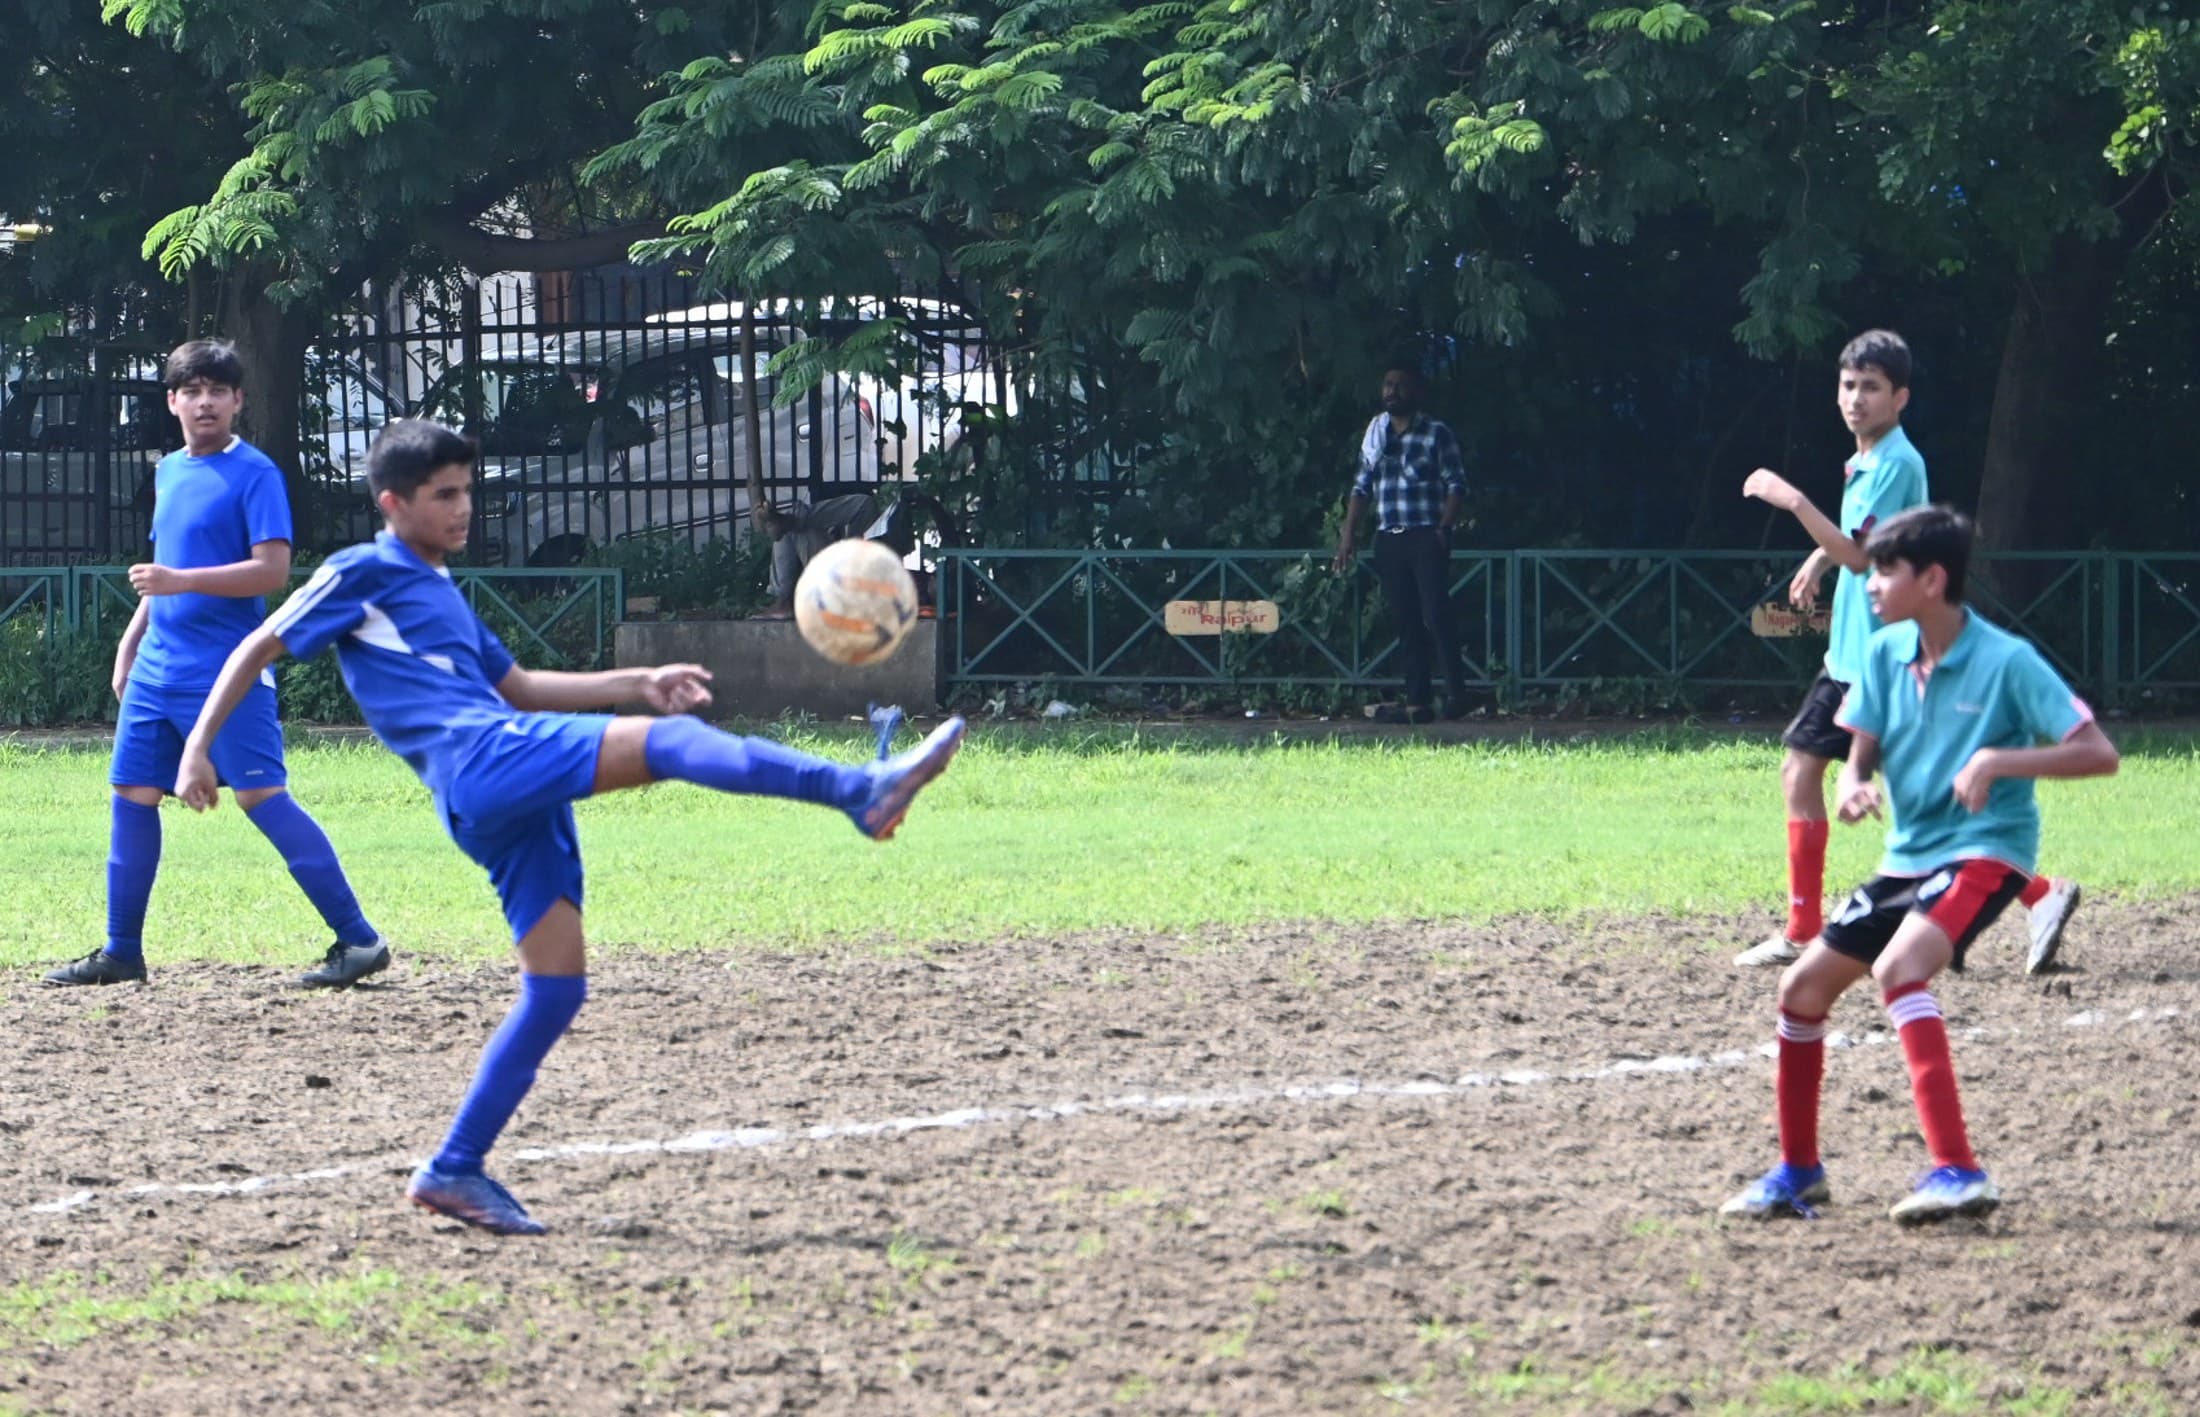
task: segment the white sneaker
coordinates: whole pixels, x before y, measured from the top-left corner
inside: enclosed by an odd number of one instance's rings
[[[1910,1196],[1890,1207],[1890,1216],[1902,1224],[1928,1223],[1959,1215],[1978,1216],[1991,1212],[2000,1202],[1999,1192],[1985,1172],[1943,1166],[1931,1172]]]
[[[2074,880],[2051,878],[2049,893],[2028,910],[2028,925],[2031,942],[2026,964],[2027,974],[2039,974],[2056,959],[2064,929],[2080,903],[2082,892],[2079,883]]]
[[[1785,937],[1784,933],[1776,933],[1764,941],[1738,954],[1734,959],[1735,966],[1746,968],[1781,966],[1794,962],[1800,956],[1801,946]]]

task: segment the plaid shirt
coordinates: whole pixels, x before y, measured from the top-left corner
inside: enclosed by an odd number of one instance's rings
[[[1351,495],[1375,502],[1379,532],[1440,525],[1443,500],[1450,494],[1464,495],[1467,483],[1456,437],[1445,423],[1417,413],[1403,434],[1394,429],[1388,414],[1381,414],[1367,427]]]

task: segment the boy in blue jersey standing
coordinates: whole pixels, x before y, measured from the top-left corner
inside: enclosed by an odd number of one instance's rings
[[[913,749],[888,760],[850,766],[710,728],[684,711],[709,704],[708,672],[687,663],[587,674],[522,669],[453,585],[444,562],[469,536],[474,442],[435,423],[402,419],[385,429],[369,452],[368,481],[387,526],[375,542],[342,551],[230,656],[184,749],[178,793],[201,811],[218,800],[211,750],[226,718],[269,664],[286,652],[308,657],[334,644],[347,686],[376,734],[423,778],[449,836],[488,873],[501,901],[521,963],[520,999],[490,1041],[441,1150],[413,1174],[407,1194],[425,1208],[499,1234],[539,1234],[546,1228],[483,1169],[486,1154],[533,1083],[540,1063],[577,1014],[586,996],[582,869],[571,803],[592,794],[677,779],[724,791],[794,798],[843,809],[864,834],[883,841],[894,833],[918,792],[946,768],[960,741],[964,721],[953,717]],[[579,712],[640,700],[667,718]]]
[[[1992,1210],[2000,1197],[1969,1145],[1945,1024],[1930,983],[1945,968],[1961,969],[1968,946],[2022,890],[2036,858],[2041,826],[2033,780],[2112,775],[2120,759],[2086,707],[2030,643],[1987,622],[1963,604],[1972,528],[1960,512],[1930,505],[1882,522],[1870,536],[1868,594],[1885,627],[1868,640],[1837,721],[1854,739],[1836,790],[1839,818],[1849,824],[1881,813],[1882,791],[1872,778],[1883,766],[1893,817],[1879,874],[1861,887],[1780,979],[1775,1091],[1782,1162],[1722,1207],[1722,1212],[1758,1218],[1811,1213],[1829,1197],[1817,1138],[1827,1019],[1837,997],[1869,974],[1877,981],[1907,1061],[1916,1109],[1933,1168],[1913,1194],[1891,1208],[1894,1220],[1915,1223]]]
[[[1925,463],[1900,424],[1910,393],[1913,355],[1901,336],[1890,330],[1869,330],[1850,341],[1841,352],[1837,405],[1856,443],[1856,454],[1845,466],[1839,523],[1826,518],[1799,490],[1772,470],[1759,468],[1746,480],[1743,494],[1792,513],[1818,545],[1790,582],[1790,599],[1803,610],[1813,608],[1825,570],[1838,567],[1827,653],[1801,707],[1784,732],[1783,793],[1787,813],[1788,917],[1785,928],[1736,956],[1737,966],[1758,967],[1792,963],[1822,926],[1824,873],[1829,831],[1823,781],[1828,767],[1849,754],[1849,736],[1834,719],[1859,670],[1866,644],[1879,626],[1866,591],[1866,541],[1877,524],[1929,501]],[[2052,961],[2081,894],[2077,882],[2040,876],[2029,879],[2019,900],[2030,911],[2027,972],[2038,972]]]
[[[49,985],[98,985],[147,980],[141,932],[163,845],[158,805],[176,780],[185,737],[226,659],[265,615],[263,596],[284,586],[290,574],[292,522],[281,473],[268,458],[232,433],[243,404],[241,360],[225,342],[195,341],[176,348],[166,363],[167,403],[183,428],[186,446],[164,458],[156,470],[152,561],[129,569],[141,601],[118,646],[112,684],[121,703],[109,776],[113,791],[108,886],[108,938],[105,946],[44,976]],[[388,967],[389,952],[365,918],[325,833],[286,791],[287,774],[272,676],[250,686],[235,716],[209,750],[214,770],[232,787],[249,820],[266,835],[335,936],[321,964],[298,981],[308,987],[344,987]]]

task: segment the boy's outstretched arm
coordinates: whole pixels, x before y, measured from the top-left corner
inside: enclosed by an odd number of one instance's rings
[[[246,636],[225,662],[184,745],[175,788],[176,795],[195,810],[204,811],[218,804],[217,776],[209,758],[209,748],[224,722],[249,692],[265,669],[288,651],[285,644],[264,625]]]
[[[1830,561],[1853,572],[1865,573],[1871,563],[1858,539],[1845,534],[1795,487],[1778,474],[1760,467],[1745,480],[1744,497],[1759,499],[1794,515]]]
[[[2096,722],[2088,720],[2062,742],[2047,746],[2027,748],[1983,748],[1974,754],[1954,779],[1954,794],[1966,809],[1975,812],[1983,809],[1994,781],[2006,778],[2075,778],[2114,775],[2120,764],[2120,755]]]
[[[496,686],[499,695],[520,711],[576,711],[611,708],[641,700],[660,713],[682,713],[710,705],[712,698],[707,686],[712,674],[697,664],[672,664],[663,666],[580,673],[524,669],[515,665]]]

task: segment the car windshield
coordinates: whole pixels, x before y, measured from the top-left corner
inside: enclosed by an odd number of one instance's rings
[[[45,381],[19,382],[10,388],[4,418],[0,418],[0,446],[12,451],[53,452],[90,451],[102,446],[125,451],[162,451],[182,445],[180,429],[166,408],[165,393],[161,386],[135,381],[107,385],[103,409],[95,408],[90,381]]]
[[[534,362],[469,365],[451,369],[433,385],[421,403],[420,416],[459,427],[480,441],[484,454],[495,456],[576,452],[585,447],[597,410],[591,405],[583,371]]]

